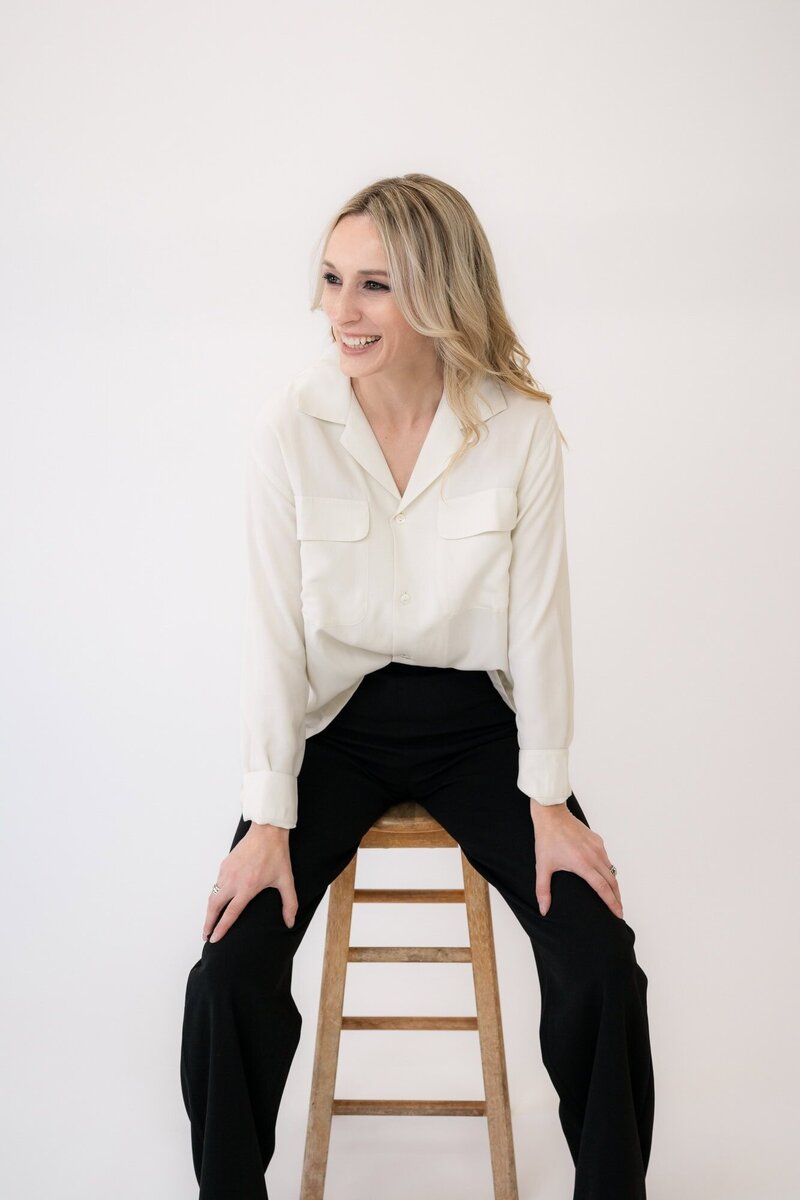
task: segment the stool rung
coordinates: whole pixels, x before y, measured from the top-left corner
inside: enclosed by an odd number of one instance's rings
[[[472,952],[470,946],[461,947],[453,946],[442,947],[424,946],[349,946],[347,958],[349,962],[472,962]]]
[[[486,1100],[378,1100],[338,1099],[334,1098],[332,1104],[332,1115],[378,1115],[423,1116],[427,1115],[450,1116],[486,1116]]]
[[[358,849],[454,847],[459,854],[463,887],[356,887],[356,866],[363,856],[357,853],[331,885],[302,1178],[299,1200],[323,1200],[333,1116],[461,1116],[487,1119],[494,1200],[519,1200],[498,987],[489,885],[459,848],[458,843],[422,806],[412,802],[395,803],[363,836]],[[334,1095],[340,1054],[348,1044],[341,1039],[342,1031],[477,1032],[479,1048],[485,1095],[476,1099],[339,1098]],[[344,1015],[345,983],[350,965],[354,963],[469,963],[476,998],[471,1015],[461,1016],[395,1015]],[[355,904],[463,904],[469,936],[456,935],[466,945],[351,945],[351,920]],[[396,882],[381,875],[384,884]]]
[[[353,888],[353,902],[372,903],[465,903],[465,896],[464,889],[430,889],[398,888],[394,889],[380,888]]]
[[[401,1016],[354,1016],[342,1016],[341,1030],[403,1029],[408,1030],[477,1030],[477,1016],[419,1016],[415,1015]]]

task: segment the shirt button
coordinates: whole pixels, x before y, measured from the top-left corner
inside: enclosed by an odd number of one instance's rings
[[[406,521],[405,513],[401,512],[395,516],[395,521],[398,523],[402,523]]]
[[[402,592],[400,595],[400,601],[402,604],[406,604],[410,603],[411,598],[410,593],[406,592]]]

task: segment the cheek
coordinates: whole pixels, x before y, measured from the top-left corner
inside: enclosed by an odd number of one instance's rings
[[[403,347],[408,345],[419,336],[406,321],[398,309],[394,299],[387,298],[370,313],[376,325],[382,333],[385,340],[394,346]]]
[[[419,353],[427,339],[415,330],[396,312],[389,314],[381,326],[386,347],[403,354],[414,354]]]

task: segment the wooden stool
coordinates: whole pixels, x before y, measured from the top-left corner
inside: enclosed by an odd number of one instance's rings
[[[488,884],[461,852],[464,889],[370,889],[354,887],[358,852],[331,886],[316,1041],[301,1188],[301,1200],[322,1200],[328,1159],[332,1115],[399,1115],[483,1116],[487,1117],[495,1200],[517,1200],[518,1193]],[[334,1097],[341,1029],[478,1030],[485,1096],[484,1100],[400,1100],[340,1099]],[[477,1015],[473,1017],[376,1016],[343,1016],[347,962],[472,962]],[[353,903],[465,903],[470,945],[438,947],[355,946],[349,944]],[[389,848],[454,847],[459,845],[419,803],[405,802],[392,805],[364,836],[359,848]]]

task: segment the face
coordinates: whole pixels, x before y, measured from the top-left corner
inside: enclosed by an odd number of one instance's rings
[[[411,369],[416,374],[429,357],[432,366],[435,360],[434,340],[419,333],[411,327],[399,311],[389,285],[388,268],[379,235],[371,219],[366,214],[350,214],[339,222],[329,238],[322,267],[324,282],[321,303],[333,329],[340,354],[340,368],[351,377],[364,377],[378,372],[403,373]],[[378,340],[351,350],[342,339],[361,334]]]

